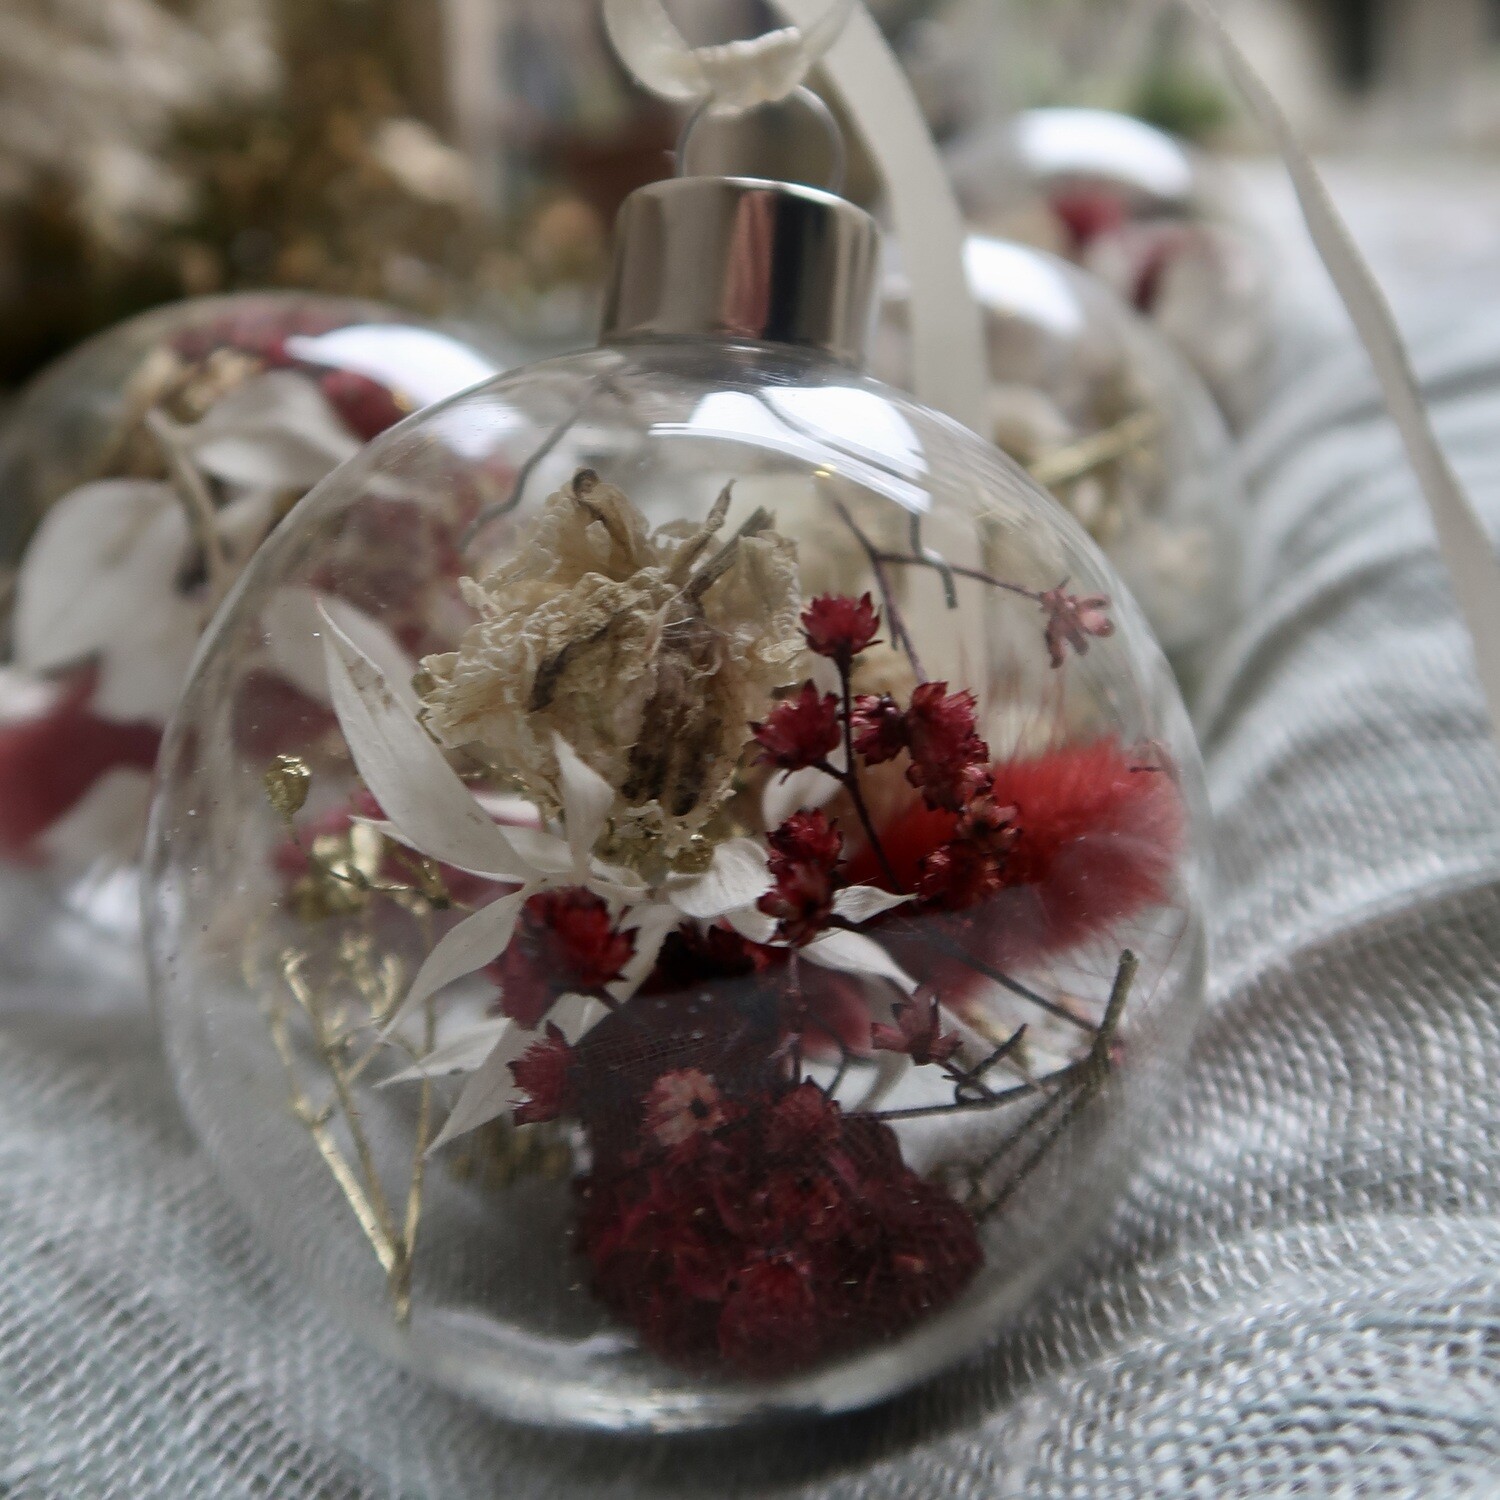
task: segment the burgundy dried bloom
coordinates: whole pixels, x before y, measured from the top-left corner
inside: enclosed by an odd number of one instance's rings
[[[734,1100],[732,1121],[714,1132],[698,1132],[682,1144],[596,1167],[579,1184],[578,1242],[600,1299],[637,1328],[644,1342],[665,1357],[694,1364],[720,1361],[744,1373],[767,1376],[790,1373],[841,1350],[889,1338],[956,1297],[984,1259],[972,1218],[942,1188],[924,1181],[904,1164],[894,1133],[876,1121],[844,1114],[812,1084],[789,1091],[755,1091]]]
[[[1018,812],[1014,806],[1002,806],[989,791],[989,777],[983,790],[971,797],[960,813],[956,827],[956,836],[976,846],[989,855],[1004,856],[1019,841]]]
[[[838,699],[832,694],[820,696],[814,684],[808,680],[797,696],[779,703],[764,722],[751,724],[753,736],[763,751],[762,760],[786,771],[802,769],[825,761],[838,745],[840,736]]]
[[[774,876],[779,866],[789,862],[801,862],[819,865],[832,871],[843,854],[843,838],[837,827],[823,810],[802,809],[788,817],[778,828],[767,835],[767,841],[772,851],[770,865]]]
[[[896,1026],[877,1024],[871,1029],[874,1049],[907,1054],[916,1065],[943,1064],[955,1054],[962,1044],[962,1038],[956,1033],[944,1034],[941,1029],[941,1018],[937,997],[933,995],[924,1000],[920,998],[894,1006]]]
[[[870,594],[866,593],[858,600],[842,595],[824,595],[813,600],[802,613],[801,619],[808,648],[815,653],[832,659],[847,668],[853,658],[874,643],[880,624],[880,618]]]
[[[513,1110],[513,1119],[519,1125],[555,1120],[572,1109],[574,1101],[574,1054],[560,1029],[549,1022],[545,1037],[535,1043],[518,1059],[508,1064],[517,1087],[530,1096]]]
[[[745,1373],[773,1375],[792,1365],[807,1363],[817,1356],[823,1337],[807,1258],[790,1250],[750,1265],[738,1274],[718,1319],[718,1337],[721,1356]]]
[[[991,897],[1005,886],[1004,858],[987,852],[975,842],[956,839],[926,855],[921,863],[917,889],[918,899],[925,905],[947,911],[964,911]]]
[[[1107,612],[1111,603],[1106,596],[1079,597],[1067,593],[1063,585],[1040,594],[1040,604],[1047,616],[1045,639],[1053,668],[1059,668],[1065,663],[1067,646],[1071,646],[1080,657],[1088,653],[1090,637],[1105,638],[1113,635],[1115,627]]]
[[[905,720],[912,763],[907,772],[907,780],[921,791],[930,807],[959,811],[985,784],[990,749],[976,733],[976,702],[971,692],[948,693],[946,683],[923,683],[914,690]]]
[[[854,701],[851,719],[854,748],[870,765],[888,763],[908,747],[906,715],[889,694],[859,696]]]
[[[825,812],[804,810],[794,814],[767,837],[772,852],[769,867],[774,886],[757,901],[759,911],[778,920],[778,937],[783,941],[800,947],[824,930],[832,913],[833,896],[839,884],[836,871],[843,847],[842,837]]]
[[[500,1010],[528,1029],[539,1024],[557,998],[566,993],[594,993],[618,978],[635,951],[635,934],[616,929],[605,901],[582,887],[540,892],[526,903],[508,949],[484,971],[501,986]]]
[[[699,1069],[681,1069],[663,1075],[656,1080],[646,1097],[644,1123],[646,1132],[662,1147],[680,1146],[695,1135],[719,1129],[726,1121],[720,1092],[709,1075]]]

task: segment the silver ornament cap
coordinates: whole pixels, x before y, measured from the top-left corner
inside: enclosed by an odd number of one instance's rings
[[[690,176],[662,180],[637,190],[625,202],[618,215],[613,265],[606,296],[601,343],[610,344],[650,339],[711,338],[779,344],[818,351],[853,368],[864,364],[875,312],[880,270],[880,230],[871,216],[839,196],[818,188],[746,177]]]

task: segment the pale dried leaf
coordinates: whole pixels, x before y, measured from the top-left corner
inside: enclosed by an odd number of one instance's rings
[[[326,661],[333,705],[358,770],[402,842],[433,859],[487,877],[525,880],[530,872],[500,828],[486,814],[380,670],[324,612]]]
[[[916,988],[916,983],[877,942],[861,934],[847,931],[834,931],[823,935],[799,950],[801,956],[818,966],[838,971],[889,979],[909,993]]]
[[[454,981],[478,970],[498,957],[510,943],[522,907],[535,891],[535,887],[525,886],[482,907],[449,930],[430,951],[414,978],[410,990],[390,1018],[391,1025],[414,1005],[433,996]]]
[[[381,1081],[381,1087],[462,1073],[471,1073],[481,1067],[508,1030],[516,1024],[506,1017],[480,1020],[462,1030],[421,1057],[417,1063]]]
[[[834,897],[833,910],[835,915],[858,926],[913,899],[912,895],[895,895],[872,886],[861,885],[848,887],[838,892]]]
[[[554,734],[553,745],[559,768],[564,825],[575,868],[580,872],[588,868],[589,861],[615,800],[615,791],[602,776],[585,763],[568,742],[560,734]]]
[[[257,489],[305,491],[359,451],[361,444],[311,379],[294,371],[276,370],[254,377],[232,390],[196,425],[183,431],[181,440],[206,473],[225,482]]]
[[[744,907],[752,906],[770,887],[766,850],[756,840],[736,837],[715,847],[711,867],[702,875],[691,877],[675,877],[670,884],[669,899],[679,911],[698,920],[711,921]]]
[[[188,536],[186,521],[169,486],[154,481],[105,480],[76,487],[50,508],[26,552],[18,575],[12,628],[16,663],[36,673],[54,670],[97,653],[115,641],[121,627],[138,608],[172,589]]]

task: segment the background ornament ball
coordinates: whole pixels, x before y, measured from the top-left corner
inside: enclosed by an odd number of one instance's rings
[[[1235,208],[1232,183],[1224,169],[1170,134],[1124,114],[1099,109],[1049,108],[1024,111],[1010,120],[981,127],[958,141],[948,154],[956,189],[968,217],[978,228],[1067,256],[1105,281],[1121,299],[1152,321],[1202,376],[1232,421],[1239,422],[1252,410],[1266,377],[1272,342],[1270,261]]]
[[[972,235],[966,245],[966,268],[973,293],[985,312],[990,384],[990,437],[1058,499],[1101,546],[1129,585],[1182,679],[1193,681],[1207,652],[1237,613],[1236,585],[1243,503],[1224,420],[1197,376],[1165,340],[1098,280],[1056,256],[1013,242]],[[878,370],[899,385],[910,379],[905,290],[899,275],[889,279],[875,361]]]
[[[503,375],[375,441],[323,483],[257,554],[208,637],[165,744],[149,854],[148,949],[170,1062],[188,1118],[253,1225],[324,1301],[391,1356],[507,1415],[553,1424],[669,1431],[878,1400],[971,1352],[1021,1309],[1105,1211],[1183,1060],[1203,996],[1205,803],[1199,759],[1175,685],[1144,620],[1087,534],[995,448],[897,391],[818,353],[746,340],[630,338]],[[451,547],[414,551],[400,587],[366,587],[367,557],[346,543],[396,504],[420,525],[468,517]],[[260,697],[259,666],[291,634],[321,688],[288,713]]]
[[[90,968],[122,969],[105,940],[111,933],[129,948],[138,933],[136,880],[156,751],[203,628],[264,538],[307,490],[377,435],[428,403],[494,373],[493,362],[435,328],[376,304],[314,295],[267,293],[192,300],[160,309],[101,333],[37,377],[23,392],[0,435],[3,547],[10,584],[0,688],[0,876],[6,887],[5,961],[20,970],[74,956]],[[282,716],[309,723],[329,713],[319,680],[276,639],[256,659],[249,680],[261,703],[257,724],[227,725],[215,753],[261,757],[253,737]],[[341,586],[385,593],[421,553],[448,545],[442,514],[394,507],[368,517],[362,547],[363,582],[350,570]]]

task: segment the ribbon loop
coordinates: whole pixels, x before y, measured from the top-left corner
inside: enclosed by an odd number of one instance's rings
[[[670,102],[705,104],[717,112],[736,112],[783,100],[795,92],[839,37],[855,8],[856,0],[825,0],[821,12],[804,25],[785,25],[752,39],[696,48],[688,44],[666,10],[663,0],[603,0],[602,10],[607,33],[622,62],[645,87]]]

